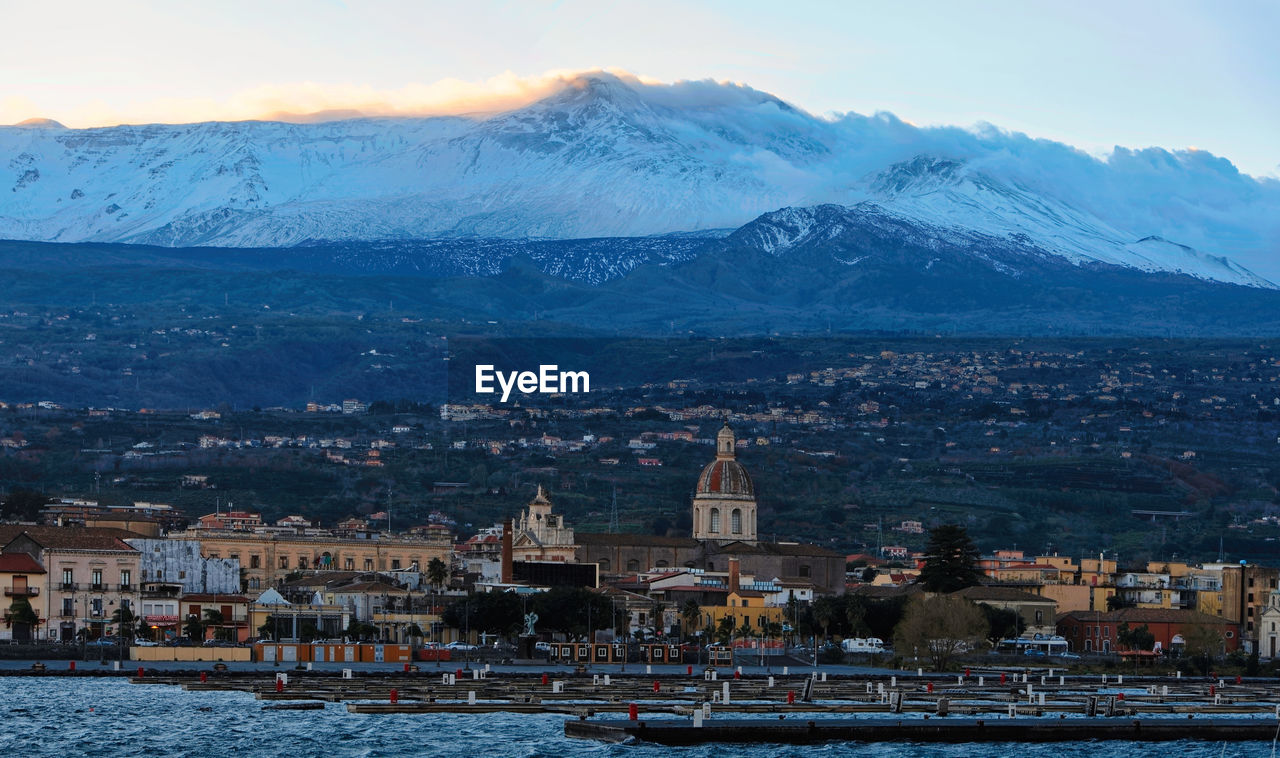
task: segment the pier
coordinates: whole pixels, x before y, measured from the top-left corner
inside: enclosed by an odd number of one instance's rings
[[[694,727],[684,720],[643,721],[566,721],[565,736],[615,743],[636,740],[670,746],[683,746],[707,743],[813,744],[832,741],[946,743],[985,742],[1072,742],[1110,740],[1157,742],[1192,739],[1218,742],[1233,741],[1272,741],[1280,724],[1272,720],[1246,719],[1179,720],[1169,719],[1089,721],[1041,718],[993,720],[976,719],[890,720],[885,719],[795,720],[718,720]]]
[[[352,714],[478,714],[488,713],[557,714],[565,716],[565,736],[610,742],[640,740],[669,746],[724,742],[801,744],[830,741],[991,742],[1069,742],[1093,740],[1166,741],[1172,740],[1271,741],[1280,735],[1280,680],[1192,679],[1154,676],[1079,676],[985,673],[978,675],[826,676],[816,673],[734,676],[733,672],[637,674],[581,674],[474,670],[327,672],[151,672],[129,678],[137,686],[179,686],[188,691],[241,691],[263,702],[263,711],[288,711],[342,706]]]

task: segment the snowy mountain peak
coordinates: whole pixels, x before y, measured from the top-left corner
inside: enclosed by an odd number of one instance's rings
[[[750,87],[699,80],[659,86],[604,71],[569,77],[561,89],[525,107],[489,116],[333,121],[321,123],[251,122],[129,126],[75,130],[48,123],[0,129],[0,238],[71,242],[89,241],[249,247],[289,246],[312,240],[351,241],[457,238],[562,238],[638,237],[693,230],[735,228],[780,208],[790,209],[760,241],[772,252],[787,250],[841,223],[839,208],[870,201],[859,214],[878,212],[939,234],[986,240],[1032,240],[1036,250],[1078,263],[1100,262],[1264,287],[1242,262],[1263,266],[1262,276],[1280,277],[1274,218],[1280,217],[1280,184],[1217,171],[1200,157],[1161,152],[1162,160],[1119,150],[1108,163],[1055,143],[987,130],[921,129],[880,116],[817,118]]]
[[[892,197],[903,194],[913,194],[934,191],[943,186],[957,184],[961,179],[962,162],[956,160],[926,155],[918,155],[910,160],[897,163],[876,175],[871,182],[871,191],[877,194]]]
[[[14,125],[15,127],[24,128],[59,129],[67,129],[64,125],[55,120],[47,118],[29,118]]]

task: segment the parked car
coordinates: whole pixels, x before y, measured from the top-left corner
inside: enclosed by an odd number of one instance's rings
[[[1081,655],[1076,653],[1068,652],[1062,652],[1060,653],[1056,653],[1054,657],[1062,659],[1077,660],[1081,660]]]
[[[105,637],[103,637],[87,642],[85,646],[92,647],[113,647],[119,644],[118,640]]]
[[[537,641],[534,646],[535,651],[542,652],[550,653],[551,649],[551,643],[544,641]]]
[[[152,647],[159,646],[158,642],[144,638],[138,638],[133,641],[133,645],[139,647]]]
[[[450,650],[471,651],[478,649],[477,645],[470,644],[463,641],[455,641],[446,645],[445,647]]]
[[[1047,653],[1043,650],[1034,648],[1029,648],[1024,651],[1024,656],[1039,657],[1046,657]]]

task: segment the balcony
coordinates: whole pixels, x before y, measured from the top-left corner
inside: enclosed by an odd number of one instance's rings
[[[74,591],[77,589],[77,585],[73,582],[67,582],[63,581],[60,586],[62,591]]]
[[[4,594],[7,597],[35,597],[39,595],[39,588],[37,587],[28,585],[19,587],[17,586],[6,588]]]
[[[95,582],[90,585],[90,590],[96,592],[100,592],[105,591],[106,585],[100,582]]]

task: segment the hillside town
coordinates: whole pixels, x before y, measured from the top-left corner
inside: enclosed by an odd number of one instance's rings
[[[593,641],[710,642],[781,651],[801,643],[840,646],[841,637],[869,637],[916,595],[935,594],[921,576],[929,570],[930,554],[893,545],[877,554],[841,554],[820,546],[767,540],[758,532],[756,484],[738,458],[737,435],[726,422],[716,436],[715,456],[695,479],[689,536],[579,532],[556,510],[554,493],[542,488],[500,523],[459,540],[445,517],[393,530],[389,512],[349,518],[324,528],[297,514],[266,522],[259,512],[221,508],[182,527],[169,505],[145,502],[109,507],[90,500],[60,499],[43,506],[38,520],[0,524],[0,581],[9,604],[0,641],[86,643],[132,631],[128,645],[243,644],[265,640],[305,642],[350,638],[428,647],[487,644],[514,637],[512,622],[481,619],[482,599],[509,593],[527,608],[531,598],[563,590],[592,593],[610,609],[583,629],[526,629],[546,643],[587,637]],[[1151,561],[1122,567],[1114,556],[1037,555],[1011,548],[974,556],[978,578],[948,593],[1010,620],[1006,640],[993,628],[992,646],[1053,639],[1052,653],[1150,658],[1179,655],[1192,639],[1215,639],[1218,653],[1277,658],[1280,635],[1280,569],[1248,563]],[[908,536],[926,531],[919,521],[906,520],[892,529]],[[834,618],[831,608],[854,606],[864,615]]]

